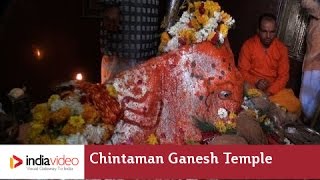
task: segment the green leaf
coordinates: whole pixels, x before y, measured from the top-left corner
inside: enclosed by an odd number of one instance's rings
[[[227,134],[232,135],[237,134],[237,133],[236,129],[227,129],[227,131],[223,134]]]
[[[185,142],[187,145],[199,145],[200,143],[196,141],[188,140]]]
[[[192,116],[193,122],[194,120],[194,125],[199,129],[200,129],[201,132],[216,132],[216,129],[214,125],[213,124],[202,119],[200,119],[196,117]]]

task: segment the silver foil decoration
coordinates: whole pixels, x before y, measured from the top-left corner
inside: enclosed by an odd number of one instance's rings
[[[162,28],[167,30],[177,22],[179,18],[180,7],[184,0],[168,0],[167,3],[167,10],[166,15],[162,24]]]

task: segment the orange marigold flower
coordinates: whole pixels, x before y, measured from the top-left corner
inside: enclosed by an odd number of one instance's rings
[[[84,104],[83,107],[83,113],[82,111],[81,115],[87,124],[96,124],[99,120],[100,116],[98,111],[92,106],[89,104]]]
[[[222,22],[223,21],[225,23],[232,17],[227,13],[223,11],[221,11]]]
[[[167,32],[163,32],[161,35],[161,42],[167,43],[171,38],[170,37],[168,33]]]
[[[197,21],[198,21],[200,25],[205,26],[208,22],[209,18],[208,15],[204,14],[203,15],[199,14],[196,15]]]
[[[68,135],[75,134],[79,132],[81,133],[83,131],[80,131],[75,127],[69,124],[67,124],[61,129],[61,133],[64,135]]]
[[[190,23],[193,29],[194,27],[195,30],[199,30],[201,27],[201,26],[197,20],[198,19],[192,18],[190,22]]]
[[[51,122],[56,123],[54,124],[59,124],[65,122],[71,115],[71,109],[67,107],[64,107],[55,112],[51,112],[50,117]]]

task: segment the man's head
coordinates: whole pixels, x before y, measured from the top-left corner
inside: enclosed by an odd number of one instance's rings
[[[276,36],[277,25],[276,22],[276,18],[273,14],[265,13],[266,14],[262,14],[259,18],[259,24],[257,32],[260,39],[260,41],[264,47],[268,48],[271,44]]]

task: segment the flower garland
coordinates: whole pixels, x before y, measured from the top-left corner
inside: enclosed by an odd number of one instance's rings
[[[219,108],[217,113],[218,117],[214,122],[211,122],[204,119],[200,119],[196,117],[192,117],[194,122],[194,125],[201,131],[202,135],[202,143],[206,143],[211,140],[217,135],[228,134],[235,134],[236,130],[236,122],[237,114],[233,112],[229,112],[224,108]],[[191,142],[193,144],[197,142]]]
[[[46,103],[38,104],[32,109],[32,115],[31,128],[28,135],[28,141],[32,144],[103,144],[110,138],[113,133],[114,128],[114,124],[110,123],[105,123],[102,118],[102,114],[97,109],[91,102],[87,101],[87,94],[77,89],[67,92],[68,96],[55,94],[50,97]],[[115,94],[111,89],[106,90]]]
[[[236,119],[237,115],[233,112],[229,112],[225,109],[224,108],[220,108],[219,107],[218,112],[219,119],[214,122],[214,125],[216,129],[219,133],[224,134],[229,132],[235,130],[236,126]]]
[[[208,0],[204,2],[199,1],[195,2],[188,2],[188,9],[182,15],[179,21],[173,26],[168,29],[168,31],[162,33],[161,38],[161,42],[159,48],[159,52],[168,52],[177,48],[183,45],[186,45],[194,43],[199,43],[205,41],[209,41],[216,45],[224,43],[224,38],[226,38],[228,33],[229,29],[234,25],[235,21],[230,15],[223,11],[218,3],[211,0]]]
[[[243,99],[242,108],[243,110],[249,112],[248,114],[252,115],[251,116],[256,118],[256,119],[260,124],[263,129],[274,129],[274,125],[268,116],[263,110],[259,109],[257,109],[256,104],[252,102],[252,99],[257,98],[267,98],[261,90],[254,88],[250,88],[245,91],[244,101]]]

